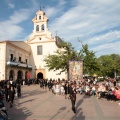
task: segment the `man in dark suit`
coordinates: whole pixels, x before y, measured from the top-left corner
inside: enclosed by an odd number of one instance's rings
[[[75,106],[76,98],[76,89],[73,83],[71,83],[71,85],[69,89],[70,97],[72,105],[72,109],[75,114],[76,112]]]

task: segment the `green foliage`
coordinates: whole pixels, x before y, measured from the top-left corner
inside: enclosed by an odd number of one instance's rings
[[[60,70],[60,73],[58,74],[61,74],[61,72],[68,72],[68,61],[71,60],[75,59],[76,57],[76,52],[72,46],[71,43],[67,42],[64,42],[64,40],[61,44],[61,49],[60,49],[56,51],[54,51],[56,52],[52,55],[49,54],[44,60],[46,63],[46,68],[47,66],[49,70],[55,70],[53,71]]]
[[[72,44],[68,42],[65,42],[63,41],[60,46],[61,46],[61,49],[59,49],[52,55],[49,54],[44,60],[46,63],[46,68],[47,66],[49,70],[55,70],[53,71],[60,70],[60,75],[63,71],[64,72],[68,73],[69,67],[68,69],[68,64],[69,60],[83,60],[84,64],[84,69],[83,67],[84,73],[85,74],[89,74],[87,75],[93,76],[95,74],[99,76],[102,76],[107,77],[105,76],[113,77],[115,72],[120,76],[120,56],[115,54],[99,56],[101,57],[97,58],[96,57],[94,52],[89,50],[87,44],[84,44],[80,41],[79,40],[80,44],[82,43],[82,49],[78,51],[75,51],[74,47],[72,47]]]
[[[50,53],[44,60],[46,63],[46,68],[47,66],[49,70],[61,70],[59,74],[61,74],[61,72],[68,72],[69,68],[68,67],[68,61],[71,60],[83,60],[84,62],[84,73],[86,73],[92,75],[98,70],[98,68],[94,52],[93,51],[89,51],[88,49],[88,45],[87,44],[83,45],[82,43],[82,49],[78,52],[73,49],[75,48],[73,48],[71,43],[67,42],[62,42],[61,44],[62,50],[60,49],[55,52],[54,55],[50,55]]]
[[[110,55],[106,55],[100,56],[97,60],[99,64],[100,68],[100,74],[103,76],[105,76],[114,77],[115,75],[114,76],[115,72],[119,75],[120,75],[119,72],[120,74],[120,56],[116,54],[112,54]]]
[[[82,43],[82,50],[80,50],[78,54],[79,58],[80,59],[84,60],[84,74],[88,74],[91,75],[96,74],[99,69],[99,67],[97,66],[99,66],[96,60],[95,53],[94,52],[89,50],[88,47],[88,45],[87,44],[83,45]]]

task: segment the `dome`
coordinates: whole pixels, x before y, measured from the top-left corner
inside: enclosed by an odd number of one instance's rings
[[[63,41],[59,36],[55,36],[56,44],[58,48],[61,48],[61,44]]]

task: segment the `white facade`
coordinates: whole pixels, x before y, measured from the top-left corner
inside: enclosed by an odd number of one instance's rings
[[[6,57],[6,44],[3,42],[1,42],[0,45],[0,80],[4,79],[5,77],[5,69],[6,59],[5,55]]]
[[[25,41],[11,41],[1,42],[0,45],[0,52],[2,57],[0,59],[0,80],[5,79],[16,79],[20,77],[20,79],[25,79],[28,72],[31,74],[30,78],[38,78],[58,79],[58,78],[62,79],[64,78],[65,80],[66,76],[65,73],[60,74],[62,75],[58,75],[56,74],[60,72],[58,71],[48,71],[48,68],[45,67],[45,62],[42,60],[49,54],[54,54],[54,50],[55,52],[58,48],[59,49],[56,43],[56,39],[52,37],[51,33],[48,29],[47,25],[48,23],[48,19],[43,11],[39,10],[36,14],[35,18],[33,18],[32,23],[33,21],[34,28],[33,32],[31,34],[29,39],[24,42]],[[10,58],[11,60],[10,56],[13,60],[15,58],[15,62],[14,60],[11,61]],[[11,73],[9,72],[12,71]],[[20,72],[22,73],[19,73]],[[10,75],[11,74],[13,75]]]
[[[2,41],[4,42],[0,42],[0,51],[1,55],[0,60],[0,80],[9,79],[17,79],[18,77],[22,79],[25,79],[26,74],[30,69],[31,71],[31,66],[29,65],[30,49],[30,48],[25,42],[21,41]]]

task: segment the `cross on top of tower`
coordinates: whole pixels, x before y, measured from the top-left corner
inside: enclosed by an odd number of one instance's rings
[[[42,4],[40,4],[39,8],[40,6],[40,11],[42,8]]]
[[[40,2],[40,7],[39,5],[40,9],[41,11],[43,7],[44,8]]]

